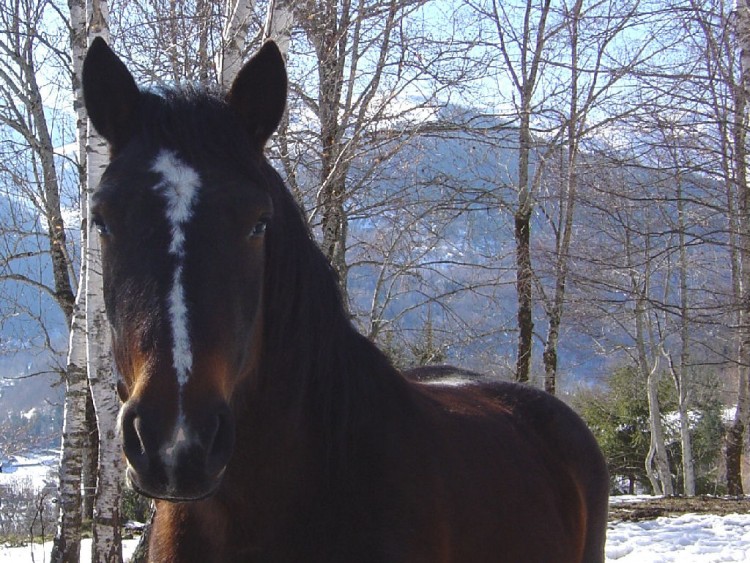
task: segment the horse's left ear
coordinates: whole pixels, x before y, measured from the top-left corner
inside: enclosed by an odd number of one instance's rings
[[[283,115],[287,93],[287,76],[283,57],[274,41],[267,41],[255,55],[240,70],[227,95],[227,102],[241,117],[247,130],[258,149],[262,150],[265,144],[278,126]]]
[[[83,64],[82,75],[83,90],[86,109],[94,127],[109,143],[113,154],[119,151],[132,136],[140,95],[135,81],[125,65],[115,54],[100,36],[91,43]]]

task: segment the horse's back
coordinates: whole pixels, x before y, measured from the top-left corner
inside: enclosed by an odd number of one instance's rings
[[[432,451],[422,453],[433,465],[432,469],[443,482],[437,487],[445,494],[445,512],[452,523],[445,529],[456,551],[463,545],[472,551],[445,560],[504,561],[571,561],[594,562],[603,560],[609,480],[605,463],[595,439],[583,422],[569,407],[551,395],[530,387],[509,383],[480,384],[475,380],[465,385],[449,379],[447,383],[413,384],[424,421],[425,442]]]

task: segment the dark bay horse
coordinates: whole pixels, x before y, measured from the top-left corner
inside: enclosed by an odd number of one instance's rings
[[[294,199],[263,155],[264,146],[278,125],[285,106],[287,83],[284,61],[274,43],[266,43],[241,71],[226,95],[185,88],[154,92],[140,91],[126,67],[101,39],[93,41],[82,72],[86,105],[92,124],[110,143],[111,161],[96,192],[91,218],[101,237],[106,308],[112,331],[122,407],[120,425],[129,483],[138,491],[158,500],[150,547],[152,562],[364,563],[369,562],[479,563],[484,562],[554,563],[603,561],[609,481],[602,455],[584,423],[558,399],[531,388],[509,384],[450,386],[422,384],[399,373],[379,350],[351,326],[331,267],[316,246]]]

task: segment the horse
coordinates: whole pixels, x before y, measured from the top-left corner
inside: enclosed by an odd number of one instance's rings
[[[156,501],[149,548],[151,562],[368,563],[601,562],[604,556],[609,481],[603,456],[584,422],[560,400],[532,387],[509,383],[430,384],[427,370],[402,375],[373,343],[355,329],[345,307],[335,272],[316,244],[298,204],[264,155],[265,145],[280,123],[286,105],[287,79],[284,59],[274,42],[266,42],[242,68],[226,93],[192,86],[140,90],[127,67],[102,39],[94,39],[86,55],[82,77],[85,105],[92,125],[109,144],[110,159],[92,199],[90,222],[100,240],[105,308],[111,328],[117,392],[122,402],[118,423],[129,486]]]

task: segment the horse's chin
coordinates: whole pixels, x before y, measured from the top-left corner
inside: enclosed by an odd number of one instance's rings
[[[129,466],[126,472],[126,480],[127,486],[139,494],[153,499],[176,503],[193,502],[204,500],[213,496],[221,486],[223,473],[217,478],[205,483],[205,486],[193,486],[189,488],[182,488],[170,486],[166,484],[148,484]]]

